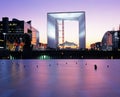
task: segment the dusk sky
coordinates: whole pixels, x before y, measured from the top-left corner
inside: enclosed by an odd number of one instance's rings
[[[2,20],[2,17],[9,17],[11,21],[12,18],[16,18],[20,20],[24,20],[27,21],[32,20],[32,24],[40,33],[40,42],[46,43],[47,41],[47,13],[50,12],[62,12],[85,11],[86,17],[86,40],[87,46],[88,48],[90,44],[96,42],[101,41],[102,38],[105,32],[109,30],[113,30],[113,27],[116,31],[119,27],[120,21],[119,22],[120,16],[120,10],[119,12],[120,6],[120,0],[0,0],[0,20]]]

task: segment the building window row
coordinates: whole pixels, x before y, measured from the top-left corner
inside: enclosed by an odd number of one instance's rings
[[[15,23],[10,23],[9,26],[17,26],[17,24]]]
[[[0,26],[3,26],[3,24],[0,24]]]

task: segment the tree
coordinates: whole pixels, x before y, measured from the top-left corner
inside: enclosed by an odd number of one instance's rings
[[[33,46],[31,44],[31,38],[29,34],[24,34],[23,38],[23,42],[26,44],[23,46],[23,59],[31,59],[32,57],[32,52]]]

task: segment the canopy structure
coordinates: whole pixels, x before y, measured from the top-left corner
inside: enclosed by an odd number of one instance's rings
[[[74,48],[75,49],[76,48],[77,50],[78,46],[78,45],[72,42],[65,41],[64,43],[60,44],[59,43],[59,47],[63,49],[64,48]]]

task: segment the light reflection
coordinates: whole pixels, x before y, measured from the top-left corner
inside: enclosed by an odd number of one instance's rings
[[[41,57],[40,55],[38,59],[51,59],[51,57],[47,55],[41,55]]]
[[[72,65],[76,63],[74,61],[70,62],[72,61],[67,61],[67,62],[66,66],[62,65],[65,64],[64,62],[62,63],[58,63],[63,66],[59,67],[61,68],[58,68],[59,80],[58,79],[59,83],[58,82],[59,87],[57,88],[61,87],[63,89],[59,92],[63,93],[62,92],[66,91],[66,95],[69,91],[69,95],[74,95],[74,92],[79,88],[77,88],[79,84],[81,75],[80,72],[80,68],[76,66],[74,66]]]
[[[119,60],[69,60],[63,60],[60,59],[56,60],[20,60],[14,61],[12,65],[10,61],[5,61],[0,64],[0,74],[4,74],[4,78],[0,76],[0,87],[5,89],[6,90],[9,88],[15,88],[17,91],[12,95],[15,97],[20,97],[19,94],[25,95],[28,97],[38,97],[36,96],[45,97],[93,97],[97,97],[98,95],[101,97],[106,97],[107,94],[110,97],[110,95],[120,95],[119,91],[115,91],[120,89],[120,85],[119,84],[120,80],[119,75],[120,70],[118,62],[120,64]],[[95,70],[94,71],[94,67],[95,63],[99,69]],[[18,67],[17,63],[18,64],[20,65]],[[109,64],[109,69],[108,67]]]

